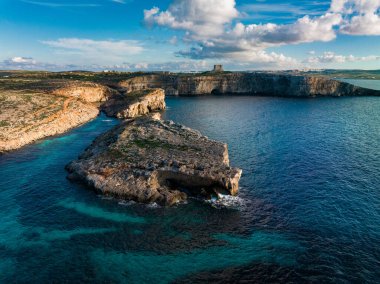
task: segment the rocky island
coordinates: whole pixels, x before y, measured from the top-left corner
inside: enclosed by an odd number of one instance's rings
[[[172,122],[157,120],[145,117],[125,122],[96,139],[93,143],[78,159],[67,166],[70,179],[83,181],[92,188],[103,194],[144,203],[155,202],[162,205],[172,205],[186,200],[188,196],[200,196],[208,198],[213,195],[223,194],[236,195],[238,191],[238,185],[242,170],[229,166],[227,145],[204,137],[198,132]]]

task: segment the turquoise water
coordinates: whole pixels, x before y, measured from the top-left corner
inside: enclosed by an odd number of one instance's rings
[[[380,80],[376,80],[358,79],[338,79],[341,81],[345,82],[361,87],[377,90],[380,90]]]
[[[170,283],[231,282],[242,280],[264,283],[283,282],[349,283],[356,282],[379,283],[380,276],[380,98],[349,98],[295,99],[248,97],[223,97],[212,96],[199,98],[168,98],[165,117],[195,128],[212,138],[228,142],[231,163],[243,169],[240,198],[226,200],[224,206],[211,206],[199,200],[192,200],[175,208],[162,208],[103,198],[81,186],[66,180],[65,164],[75,158],[96,136],[118,123],[102,116],[90,123],[63,136],[50,139],[0,157],[0,282],[37,283],[65,282],[112,283]]]

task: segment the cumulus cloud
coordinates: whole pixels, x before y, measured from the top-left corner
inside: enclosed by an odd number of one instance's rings
[[[9,63],[20,64],[35,64],[37,63],[33,58],[29,57],[14,57],[8,60]]]
[[[2,61],[0,61],[0,69],[9,70],[51,70],[56,68],[57,66],[53,64],[43,63],[39,62],[31,57],[26,57],[19,56],[8,59],[6,59]]]
[[[345,34],[356,35],[380,35],[380,0],[332,0],[330,11],[334,13],[341,14],[345,17],[340,27],[340,32]]]
[[[178,55],[194,59],[221,58],[244,60],[261,63],[265,62],[270,63],[278,62],[278,64],[295,63],[294,59],[272,52],[266,52],[265,49],[287,44],[296,44],[317,41],[330,41],[336,37],[335,27],[341,23],[342,19],[341,14],[329,12],[321,16],[315,17],[305,16],[290,24],[279,25],[275,24],[256,24],[246,25],[237,21],[239,14],[234,0],[217,1],[199,0],[175,0],[165,12],[156,7],[145,11],[145,22],[149,25],[165,26],[174,29],[181,29],[186,31],[185,40],[196,45],[188,50],[178,52]]]
[[[359,57],[351,55],[346,56],[344,55],[338,55],[333,52],[329,51],[331,52],[324,52],[322,55],[318,56],[312,56],[305,60],[305,63],[315,64],[326,63],[337,63],[356,62],[360,62],[371,61],[380,60],[380,56],[375,56],[373,55],[369,56]]]
[[[150,26],[158,26],[184,30],[185,34],[184,39],[193,46],[187,50],[178,51],[177,55],[194,59],[221,58],[263,63],[262,62],[283,64],[296,63],[295,60],[284,55],[266,51],[267,49],[284,45],[307,43],[318,41],[326,42],[334,40],[338,33],[373,35],[380,35],[380,20],[379,16],[380,0],[332,0],[330,8],[325,13],[319,11],[313,15],[306,15],[289,24],[276,24],[272,23],[262,24],[244,24],[238,20],[242,14],[238,11],[234,0],[213,1],[203,0],[174,0],[167,10],[161,10],[157,7],[144,11],[145,22]],[[244,13],[254,9],[269,10],[269,4],[243,5]],[[302,14],[304,10],[291,6],[295,13]],[[290,5],[275,8],[275,10],[282,10]]]
[[[145,23],[151,26],[156,25],[169,27],[173,29],[180,29],[185,30],[191,34],[193,38],[203,39],[220,35],[224,33],[224,25],[229,23],[238,16],[238,12],[234,5],[236,5],[235,0],[174,0],[167,10],[163,11],[156,7],[149,10],[144,10],[144,17]]]

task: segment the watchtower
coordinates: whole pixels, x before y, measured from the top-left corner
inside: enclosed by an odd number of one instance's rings
[[[220,72],[224,72],[223,65],[214,65],[214,67],[213,72],[217,72],[215,73]]]

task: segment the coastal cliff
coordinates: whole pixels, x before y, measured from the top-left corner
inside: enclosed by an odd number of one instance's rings
[[[298,76],[275,73],[208,73],[196,75],[190,74],[154,74],[134,77],[120,82],[119,85],[129,92],[151,88],[163,88],[167,95],[173,95],[194,96],[212,94],[225,94],[267,96],[295,97],[342,96],[380,96],[380,91],[373,90],[359,87],[346,83],[322,77],[314,76]]]
[[[229,166],[228,150],[226,144],[214,141],[202,136],[199,132],[174,123],[169,121],[161,121],[145,117],[125,122],[97,138],[93,143],[78,159],[65,167],[69,172],[69,179],[82,181],[100,193],[143,203],[156,203],[169,206],[184,201],[190,196],[199,196],[209,199],[212,195],[225,194],[236,195],[238,191],[238,185],[242,170]]]
[[[52,91],[52,94],[65,97],[71,97],[79,99],[84,102],[91,103],[105,102],[112,97],[118,95],[117,91],[113,89],[103,85],[94,83],[77,81],[75,82],[70,82],[61,87],[56,89]]]
[[[40,139],[50,136],[60,134],[89,121],[95,118],[99,113],[98,107],[92,104],[87,103],[76,97],[68,96],[55,95],[48,91],[44,92],[38,90],[28,89],[4,90],[0,90],[1,109],[0,118],[1,123],[0,128],[1,132],[0,137],[0,153],[16,149]]]
[[[147,90],[136,91],[129,93],[118,93],[117,95],[113,95],[109,100],[102,104],[101,108],[107,115],[123,119],[127,119],[145,115],[153,111],[158,111],[166,109],[165,100],[165,94],[164,90],[160,89],[145,89]]]
[[[14,150],[43,138],[63,133],[96,118],[102,108],[110,116],[115,116],[121,118],[130,118],[147,114],[152,111],[165,109],[165,93],[161,90],[148,90],[132,94],[124,95],[117,90],[101,84],[87,82],[54,80],[50,81],[28,80],[23,81],[9,80],[2,80],[6,83],[0,86],[0,99],[1,103],[0,122],[0,152]]]

